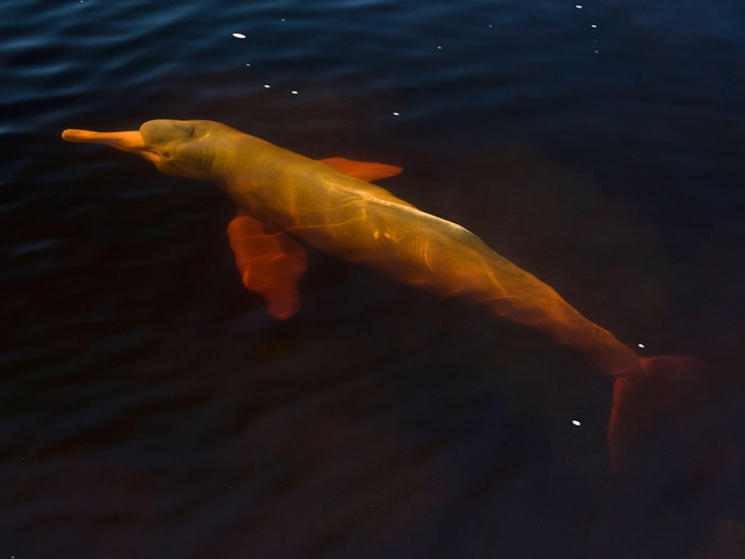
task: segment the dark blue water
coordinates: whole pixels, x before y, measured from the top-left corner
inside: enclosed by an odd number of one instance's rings
[[[571,1],[512,2],[272,1],[247,2],[0,1],[0,85],[2,342],[0,360],[0,556],[23,557],[737,557],[745,544],[743,359],[745,355],[745,197],[742,153],[745,148],[745,8],[739,0],[705,2]],[[556,288],[574,306],[643,354],[697,355],[713,366],[704,384],[672,394],[630,473],[610,475],[606,434],[613,384],[540,334],[498,321],[479,308],[396,285],[363,269],[311,251],[300,313],[285,323],[266,317],[260,298],[243,290],[224,233],[235,207],[214,186],[158,175],[148,163],[106,148],[62,143],[63,128],[133,129],[152,117],[215,119],[313,158],[337,156],[402,165],[406,171],[384,185],[420,208],[467,226],[498,251]]]

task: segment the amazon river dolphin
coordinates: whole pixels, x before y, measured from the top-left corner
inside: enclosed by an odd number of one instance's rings
[[[244,285],[266,298],[270,315],[288,319],[298,308],[297,283],[307,265],[303,242],[342,260],[362,264],[397,281],[448,296],[461,296],[487,306],[494,315],[546,332],[554,341],[579,351],[596,370],[615,377],[613,403],[609,430],[612,463],[619,468],[639,427],[635,421],[648,413],[636,409],[637,393],[644,390],[644,378],[651,377],[675,380],[700,373],[704,365],[697,359],[667,356],[642,358],[603,328],[587,319],[548,285],[498,254],[475,235],[459,225],[422,211],[368,181],[400,173],[400,167],[335,158],[316,161],[214,121],[150,120],[135,131],[103,132],[67,129],[61,137],[70,142],[102,143],[143,156],[165,174],[218,182],[236,202],[240,212],[228,227],[228,235]]]

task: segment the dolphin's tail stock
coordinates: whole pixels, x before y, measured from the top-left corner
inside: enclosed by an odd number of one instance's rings
[[[646,445],[653,444],[655,437],[661,435],[660,426],[670,422],[677,414],[687,414],[691,403],[700,389],[708,366],[702,361],[696,358],[676,356],[640,357],[640,368],[629,374],[618,374],[614,383],[612,405],[609,426],[609,442],[612,468],[615,473],[621,473],[629,468],[637,455]]]

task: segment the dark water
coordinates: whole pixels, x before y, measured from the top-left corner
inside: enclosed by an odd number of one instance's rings
[[[660,557],[737,558],[745,545],[743,346],[745,339],[745,197],[742,154],[745,147],[745,9],[739,0],[663,2],[512,2],[262,1],[254,2],[36,1],[0,1],[2,189],[2,339],[0,392],[0,557]],[[421,293],[311,251],[300,313],[285,323],[268,318],[258,298],[242,289],[224,233],[235,208],[214,186],[159,175],[145,162],[102,147],[62,143],[62,128],[129,129],[155,117],[215,119],[311,157],[339,156],[403,165],[405,172],[384,185],[423,209],[467,226],[495,249],[552,285],[578,308],[642,354],[694,354],[713,366],[704,385],[673,393],[630,473],[610,475],[606,434],[612,384],[535,331],[500,322],[474,306]]]

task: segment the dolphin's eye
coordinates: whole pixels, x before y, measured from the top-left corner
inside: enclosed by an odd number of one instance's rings
[[[187,123],[181,123],[177,129],[182,141],[187,141],[193,138],[195,134],[195,126],[191,124]]]

